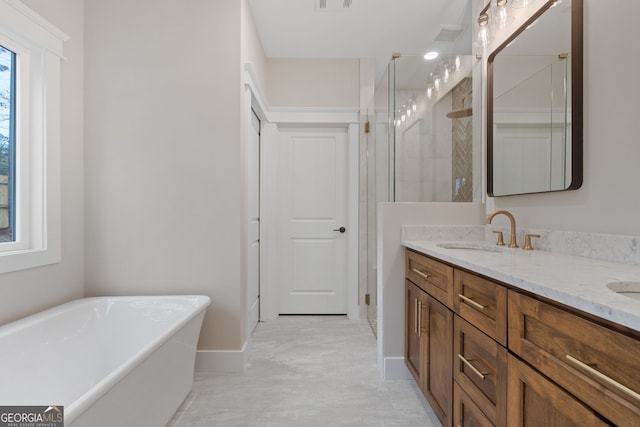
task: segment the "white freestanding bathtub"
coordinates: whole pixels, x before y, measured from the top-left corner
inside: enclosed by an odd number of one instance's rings
[[[165,426],[192,388],[196,348],[203,317],[210,300],[208,296],[144,296],[140,297],[100,297],[75,300],[0,327],[0,405],[63,405],[65,426],[81,427],[118,426]]]

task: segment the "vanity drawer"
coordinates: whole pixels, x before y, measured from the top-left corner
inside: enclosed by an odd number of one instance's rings
[[[494,427],[495,425],[486,416],[466,393],[462,390],[458,384],[454,383],[453,392],[453,425],[460,427]]]
[[[509,290],[508,302],[509,308],[509,349],[518,355],[569,392],[618,426],[638,425],[640,418],[640,341],[543,302]]]
[[[458,316],[454,316],[453,352],[454,364],[454,379],[471,398],[491,421],[493,425],[500,426],[506,425],[506,398],[507,376],[507,349]]]
[[[507,356],[508,374],[508,404],[507,422],[509,427],[541,427],[551,426],[574,427],[611,427],[611,425],[600,418],[593,410],[537,371],[511,354]]]
[[[486,279],[455,269],[453,292],[454,297],[453,304],[453,310],[461,317],[506,347],[507,343],[507,288]]]
[[[430,258],[410,250],[406,250],[406,277],[426,292],[450,308],[452,308],[453,268]]]

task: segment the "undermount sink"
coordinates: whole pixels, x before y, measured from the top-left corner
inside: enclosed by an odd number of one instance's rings
[[[609,289],[617,293],[626,297],[640,301],[640,282],[613,282],[606,285]]]
[[[505,249],[503,247],[492,244],[480,242],[447,242],[437,244],[437,246],[446,249],[472,250],[480,251],[495,252],[501,252]]]

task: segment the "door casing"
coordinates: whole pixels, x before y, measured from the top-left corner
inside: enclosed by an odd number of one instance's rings
[[[344,109],[313,111],[306,109],[289,111],[267,114],[268,121],[262,125],[261,140],[261,230],[261,238],[260,257],[261,261],[260,284],[260,320],[264,321],[276,319],[279,315],[278,300],[277,267],[280,261],[277,246],[277,183],[278,160],[277,149],[279,126],[298,126],[316,128],[324,126],[347,128],[348,149],[347,172],[348,177],[347,202],[348,215],[345,227],[351,231],[347,237],[347,267],[348,271],[347,300],[347,316],[351,319],[359,319],[358,282],[358,160],[359,153],[358,140],[358,111]]]

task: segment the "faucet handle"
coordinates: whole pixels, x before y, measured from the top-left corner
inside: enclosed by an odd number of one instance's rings
[[[498,235],[498,239],[496,245],[501,246],[505,246],[505,244],[503,238],[503,233],[500,231],[494,231],[496,230],[492,231],[492,232]]]
[[[533,248],[531,244],[531,238],[540,238],[540,235],[538,234],[526,234],[525,237],[525,243],[523,249],[526,250],[533,250]]]

